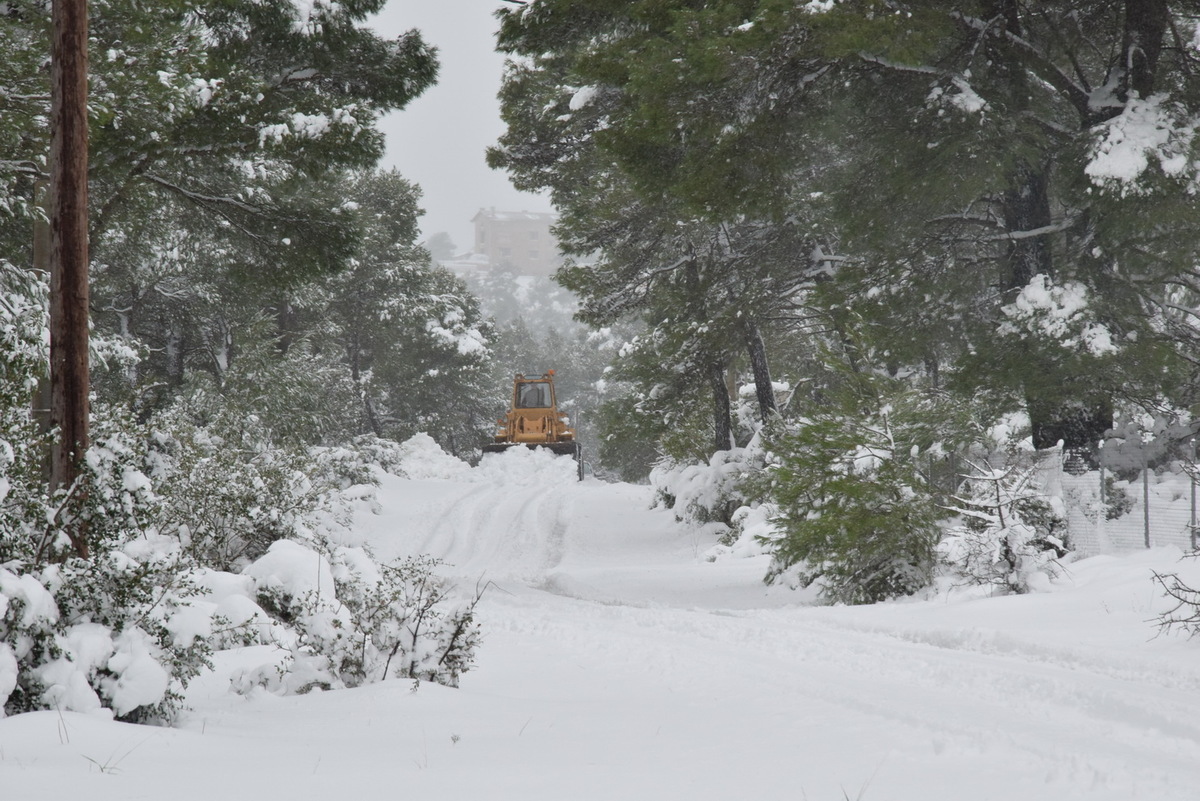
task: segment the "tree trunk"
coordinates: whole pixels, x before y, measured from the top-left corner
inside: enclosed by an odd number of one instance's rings
[[[164,353],[165,363],[165,371],[169,387],[178,388],[182,386],[185,374],[185,359],[186,345],[184,333],[180,324],[174,321],[168,321]]]
[[[743,324],[743,332],[754,379],[761,420],[765,424],[779,412],[771,378],[765,346],[759,326],[747,318]]]
[[[52,419],[60,432],[51,457],[51,490],[72,487],[79,474],[79,464],[89,444],[88,281],[88,197],[87,40],[88,24],[86,0],[54,0],[51,63],[51,119],[50,184],[51,264],[50,330]],[[77,555],[87,558],[88,546],[82,529],[69,525],[67,530]]]
[[[377,413],[366,389],[361,382],[361,375],[362,345],[358,334],[352,334],[350,340],[347,344],[347,353],[351,371],[352,381],[362,400],[365,414],[369,427],[376,437],[383,437],[382,426],[378,418]]]
[[[1003,217],[1007,231],[1012,235],[1046,228],[1053,223],[1048,190],[1048,165],[1021,164],[1012,174],[1009,187],[1002,196]],[[1006,268],[1002,283],[1006,303],[1038,274],[1053,276],[1053,259],[1048,235],[1026,236],[1009,241],[1005,259]]]
[[[708,366],[708,376],[713,398],[714,439],[713,444],[715,451],[730,450],[733,446],[730,396],[725,383],[725,368],[720,360],[713,359]]]
[[[1125,101],[1132,92],[1144,99],[1150,96],[1154,90],[1159,58],[1169,25],[1169,13],[1167,0],[1126,0],[1125,7],[1126,14],[1122,48],[1123,62],[1118,68],[1122,71],[1121,98]]]
[[[1109,397],[1092,391],[1077,377],[1063,375],[1060,384],[1076,388],[1076,392],[1068,393],[1057,387],[1050,398],[1043,396],[1033,387],[1046,384],[1045,375],[1034,375],[1054,370],[1053,366],[1031,362],[1027,367],[1033,380],[1026,385],[1026,399],[1034,447],[1042,449],[1055,447],[1061,440],[1065,450],[1090,453],[1112,424],[1112,403]],[[1048,187],[1048,168],[1023,165],[1012,175],[1012,182],[1002,199],[1005,224],[1010,233],[1025,232],[1047,227],[1052,224]],[[1010,241],[1005,258],[1005,273],[1002,280],[1003,302],[1008,303],[1037,275],[1053,276],[1053,256],[1048,235],[1026,237]]]
[[[282,297],[275,309],[276,329],[277,340],[276,344],[279,356],[287,356],[294,339],[295,326],[295,310],[288,297]]]
[[[223,317],[218,317],[207,334],[209,351],[213,369],[219,385],[223,387],[234,358],[234,351],[233,330],[228,320]]]

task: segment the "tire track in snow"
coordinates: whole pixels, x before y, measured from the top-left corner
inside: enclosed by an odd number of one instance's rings
[[[977,754],[1008,760],[1055,783],[1092,775],[1106,798],[1191,799],[1185,779],[1196,775],[1194,754],[1200,742],[1200,701],[1196,696],[1054,665],[906,642],[876,634],[811,623],[800,609],[791,623],[748,615],[728,616],[693,610],[616,606],[556,597],[552,604],[527,596],[488,605],[489,625],[536,632],[539,639],[557,642],[581,663],[606,673],[669,677],[673,691],[701,696],[739,694],[739,687],[752,686],[748,702],[768,691],[783,709],[830,719],[864,719],[862,730],[887,729],[895,740],[930,755]]]
[[[515,578],[523,582],[536,582],[563,559],[568,522],[565,516],[573,488],[478,484],[466,492],[451,498],[427,526],[424,535],[411,541],[407,547],[409,553],[424,553],[442,560],[457,576],[477,578],[481,573],[493,578]]]

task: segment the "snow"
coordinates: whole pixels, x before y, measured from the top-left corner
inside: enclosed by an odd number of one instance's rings
[[[170,677],[155,655],[157,647],[146,633],[139,628],[135,627],[122,631],[113,642],[115,651],[107,664],[108,669],[116,673],[116,677],[104,683],[103,689],[112,701],[112,708],[116,715],[124,715],[140,706],[156,704],[162,700],[170,684]]]
[[[460,325],[456,325],[459,321],[455,319],[445,319],[442,326],[431,320],[426,326],[427,331],[440,339],[447,344],[453,345],[459,354],[463,356],[479,355],[487,351],[488,346],[483,334],[477,328],[464,328]]]
[[[952,84],[957,91],[953,93],[947,93],[944,87],[934,87],[927,98],[927,103],[935,105],[943,101],[965,113],[972,114],[984,111],[988,107],[985,99],[977,93],[967,80],[968,76],[952,76]]]
[[[265,645],[224,651],[187,692],[191,709],[175,729],[131,726],[102,713],[38,712],[0,720],[0,774],[4,797],[32,801],[84,797],[98,801],[169,796],[177,801],[251,798],[404,797],[462,799],[618,799],[852,798],[924,801],[1004,800],[1193,801],[1200,778],[1200,643],[1157,631],[1149,621],[1166,608],[1151,573],[1171,571],[1200,586],[1200,564],[1173,548],[1142,549],[1079,560],[1035,594],[993,597],[981,588],[941,587],[922,598],[864,607],[815,607],[812,593],[762,585],[767,557],[754,552],[707,561],[713,538],[677,525],[669,511],[650,508],[650,487],[575,480],[572,461],[516,448],[469,467],[379,477],[376,514],[359,507],[354,531],[384,559],[429,552],[470,593],[480,581],[491,582],[477,610],[485,638],[476,664],[457,689],[400,681],[285,698],[263,690],[234,695],[229,682],[279,659],[278,649]],[[201,575],[214,605],[246,597],[252,579],[298,590],[328,587],[333,568],[319,555],[294,543],[277,545],[244,576]],[[112,659],[132,680],[148,642],[133,632],[115,638]],[[105,651],[80,628],[72,652],[93,665]],[[0,645],[0,691],[13,677],[11,654]],[[410,467],[432,452],[418,441],[409,448]]]
[[[568,105],[570,111],[578,111],[586,106],[594,100],[598,91],[596,86],[586,86],[580,88],[573,93]]]
[[[53,596],[34,576],[26,574],[19,576],[0,566],[0,615],[5,615],[12,600],[20,602],[20,628],[29,628],[34,622],[41,621],[52,622],[58,620],[59,614]]]
[[[1084,171],[1097,186],[1113,188],[1121,195],[1139,192],[1138,180],[1148,171],[1153,159],[1167,176],[1179,176],[1189,167],[1188,154],[1200,121],[1193,119],[1183,119],[1181,110],[1164,95],[1154,95],[1144,100],[1135,97],[1126,104],[1121,113],[1098,128],[1102,136],[1096,143]]]
[[[467,463],[444,452],[432,437],[421,432],[400,445],[400,454],[397,469],[400,474],[411,479],[455,479],[469,475],[471,468]]]
[[[1078,282],[1067,282],[1057,286],[1045,274],[1037,274],[1020,291],[1012,304],[1004,306],[1002,311],[1008,320],[1001,325],[1001,333],[1014,333],[1021,329],[1061,342],[1064,347],[1073,348],[1081,347],[1093,356],[1104,356],[1117,352],[1111,333],[1101,324],[1083,320],[1089,307],[1087,288]]]
[[[267,553],[245,568],[243,573],[255,580],[258,590],[276,591],[285,596],[296,598],[312,595],[332,602],[336,601],[332,568],[324,556],[294,541],[281,540],[272,543]]]

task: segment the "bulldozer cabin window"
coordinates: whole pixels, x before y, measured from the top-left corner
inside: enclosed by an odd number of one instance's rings
[[[545,408],[551,405],[550,400],[549,385],[544,383],[532,383],[524,385],[519,389],[517,407],[522,408]]]

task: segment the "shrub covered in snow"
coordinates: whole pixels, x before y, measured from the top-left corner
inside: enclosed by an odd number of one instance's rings
[[[672,509],[677,520],[692,528],[717,523],[728,535],[735,510],[747,504],[748,500],[742,486],[746,476],[762,468],[764,458],[762,452],[757,446],[718,451],[711,456],[706,464],[691,464],[666,460],[658,464],[651,472],[650,480],[655,492],[656,503]]]
[[[207,664],[208,642],[189,635],[190,602],[201,590],[190,580],[196,565],[175,539],[158,534],[151,524],[162,501],[152,490],[135,440],[101,426],[95,444],[88,450],[80,482],[52,499],[38,495],[27,481],[7,498],[21,497],[19,508],[25,514],[41,504],[44,512],[38,517],[7,516],[0,536],[0,697],[5,713],[51,708],[85,711],[105,707],[126,720],[170,719],[180,706],[182,688]],[[66,533],[68,526],[84,531],[91,551],[88,560],[76,556]]]
[[[939,554],[956,575],[972,583],[993,585],[1009,591],[1021,593],[1042,586],[1047,576],[1056,574],[1058,559],[1067,553],[1062,536],[1066,524],[1038,488],[1036,465],[1029,463],[1028,454],[1018,454],[1001,466],[979,465],[965,478],[952,510],[960,516],[958,524],[950,527],[938,547]]]
[[[189,580],[194,565],[176,541],[156,533],[152,524],[163,505],[151,486],[139,437],[128,435],[132,422],[97,407],[93,439],[78,483],[52,497],[46,491],[42,470],[47,440],[30,413],[29,394],[46,368],[46,287],[35,275],[0,261],[0,706],[5,714],[44,708],[87,710],[105,707],[124,719],[169,718],[179,705],[181,688],[206,663],[207,643],[181,634],[197,589]],[[86,532],[91,558],[75,557],[67,531]]]
[[[312,459],[305,449],[277,444],[257,416],[218,406],[215,412],[198,412],[191,404],[182,402],[154,420],[149,435],[153,473],[158,492],[168,499],[157,522],[161,531],[177,534],[186,549],[203,565],[223,570],[236,569],[262,555],[273,542],[298,535],[301,519],[318,505],[318,492],[311,479]]]
[[[180,710],[183,689],[207,664],[213,648],[271,642],[286,653],[285,664],[270,667],[278,689],[352,685],[398,676],[455,685],[470,665],[480,636],[472,615],[480,593],[462,599],[435,575],[429,559],[384,566],[356,547],[346,529],[354,509],[383,470],[467,470],[466,465],[441,452],[428,436],[400,444],[366,439],[346,448],[309,451],[285,431],[282,437],[240,399],[198,388],[147,422],[99,403],[93,407],[93,439],[76,483],[50,496],[42,473],[47,438],[31,415],[29,396],[45,368],[46,286],[0,261],[0,619],[0,715],[45,708],[81,711],[108,709],[125,721],[170,720]],[[87,542],[88,556],[78,556],[78,542]]]
[[[365,549],[281,541],[244,570],[252,580],[256,604],[274,624],[263,638],[286,652],[282,663],[273,662],[243,674],[235,685],[243,691],[258,685],[277,692],[303,692],[316,687],[325,689],[352,686],[393,678],[412,678],[457,687],[460,675],[470,669],[480,637],[473,613],[481,592],[465,598],[454,598],[454,587],[434,573],[437,561],[419,557],[392,564],[378,564]]]

